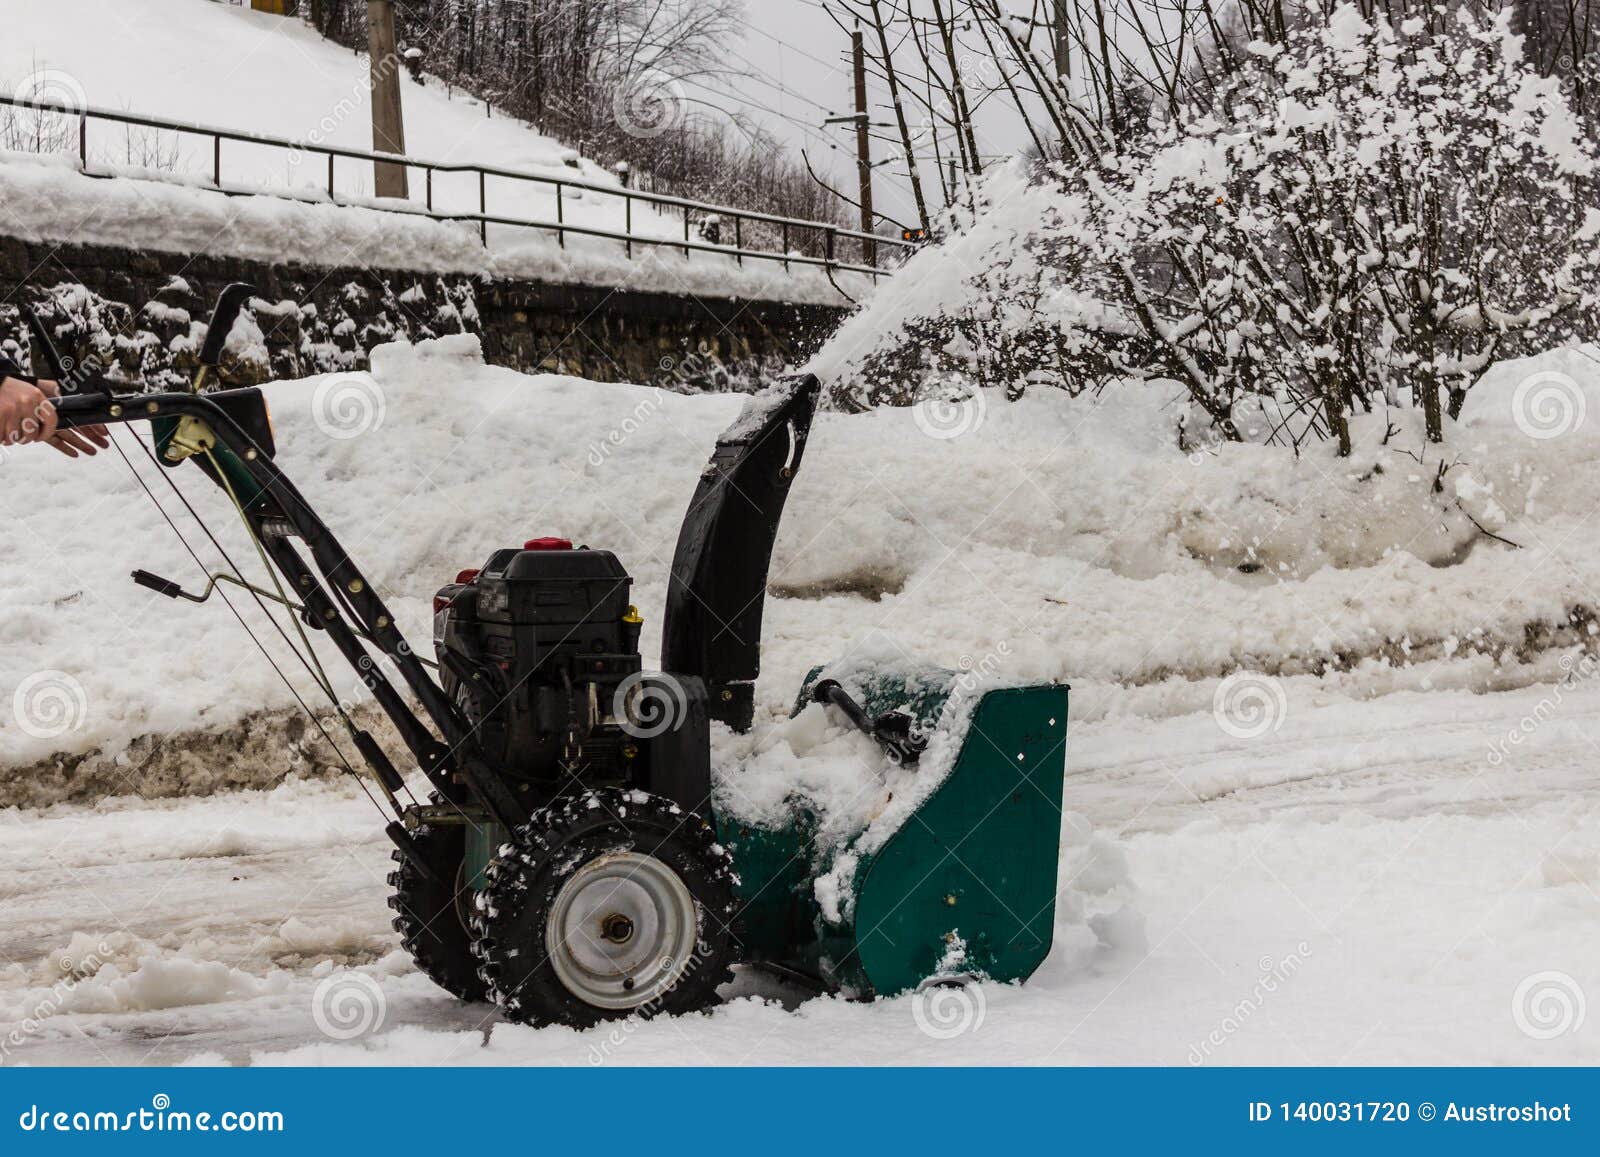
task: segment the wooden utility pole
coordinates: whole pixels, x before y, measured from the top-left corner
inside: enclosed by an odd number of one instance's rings
[[[369,33],[370,87],[373,124],[373,151],[404,154],[405,146],[400,81],[401,62],[398,56],[393,0],[368,0],[367,9]],[[375,192],[378,197],[406,199],[408,195],[407,171],[403,165],[375,162]]]
[[[859,204],[861,217],[861,230],[869,234],[875,232],[869,126],[865,63],[864,37],[858,23],[851,35],[854,77],[855,121],[858,167]],[[865,264],[875,266],[878,258],[875,241],[862,241],[862,253]]]

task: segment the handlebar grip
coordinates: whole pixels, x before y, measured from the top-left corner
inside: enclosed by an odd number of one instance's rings
[[[178,598],[183,592],[180,585],[144,570],[139,569],[133,571],[131,576],[133,581],[138,585],[170,598]]]
[[[75,393],[49,400],[57,412],[57,429],[70,429],[84,426],[105,424],[111,416],[109,412],[112,400],[108,393]]]

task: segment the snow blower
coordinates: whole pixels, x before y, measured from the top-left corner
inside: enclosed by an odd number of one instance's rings
[[[262,389],[205,387],[250,287],[230,285],[217,302],[191,392],[126,393],[110,381],[80,377],[57,403],[60,427],[151,421],[154,444],[136,443],[164,468],[192,460],[242,517],[271,586],[249,582],[187,501],[183,502],[226,561],[199,596],[144,570],[132,576],[143,588],[202,603],[223,583],[252,597],[330,700],[332,728],[296,697],[344,765],[384,809],[396,866],[390,877],[395,926],[419,969],[460,999],[493,999],[513,1021],[583,1027],[610,1018],[705,1009],[741,961],[862,998],[977,977],[1003,981],[1026,979],[1049,953],[1053,929],[1067,706],[1065,686],[976,689],[962,672],[818,668],[808,679],[795,709],[827,711],[868,735],[911,783],[844,849],[823,840],[817,815],[798,801],[782,825],[745,823],[713,804],[712,728],[751,729],[768,567],[782,509],[805,450],[820,386],[813,376],[790,377],[754,398],[718,442],[682,522],[665,605],[661,672],[645,671],[638,648],[642,620],[628,598],[632,580],[614,553],[543,536],[497,551],[441,588],[434,599],[434,662],[413,651],[378,592],[275,461],[274,434]],[[359,674],[432,791],[418,802],[388,751],[340,705],[309,638],[319,631]],[[29,316],[43,367],[70,383],[45,329]],[[358,755],[364,774],[333,737],[337,728]]]

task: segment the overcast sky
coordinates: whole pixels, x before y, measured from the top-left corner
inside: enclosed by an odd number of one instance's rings
[[[854,110],[848,35],[822,9],[827,0],[745,0],[749,30],[734,64],[749,74],[719,86],[744,107],[746,114],[797,150],[804,146],[814,166],[854,196],[855,148],[853,128],[848,124],[823,126],[828,115],[845,115]],[[872,143],[874,162],[892,161],[875,170],[875,200],[881,212],[911,223],[915,215],[898,146],[879,140]],[[1018,119],[996,99],[978,119],[982,153],[1014,152],[1026,138]],[[874,121],[892,125],[893,116],[885,89],[869,78],[869,100]],[[929,166],[923,165],[931,210],[941,204]],[[897,62],[908,71],[916,61],[913,50],[896,51]],[[875,34],[869,28],[866,40],[871,54]],[[881,126],[876,132],[893,137],[895,129]],[[918,114],[907,104],[914,123]]]

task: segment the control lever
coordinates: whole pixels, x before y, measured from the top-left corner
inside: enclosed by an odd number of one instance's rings
[[[307,625],[317,630],[325,629],[303,604],[281,597],[273,591],[252,584],[226,572],[217,572],[210,575],[208,583],[201,594],[196,595],[184,590],[180,584],[139,568],[131,573],[131,577],[136,584],[168,598],[185,600],[198,604],[207,602],[220,583],[228,583],[245,590],[258,597],[284,606],[299,614]],[[418,662],[437,671],[438,664],[421,656],[415,656]],[[370,642],[377,642],[368,632],[355,628],[355,634]]]
[[[886,712],[874,718],[834,679],[821,680],[813,687],[812,698],[819,703],[832,704],[843,712],[852,724],[875,740],[896,764],[916,764],[927,745],[926,737],[911,734],[912,717],[904,712]]]
[[[65,362],[48,331],[32,306],[24,304],[19,306],[19,310],[26,322],[45,372],[36,376],[41,378],[57,380],[65,390],[69,386],[63,379],[67,377]]]

